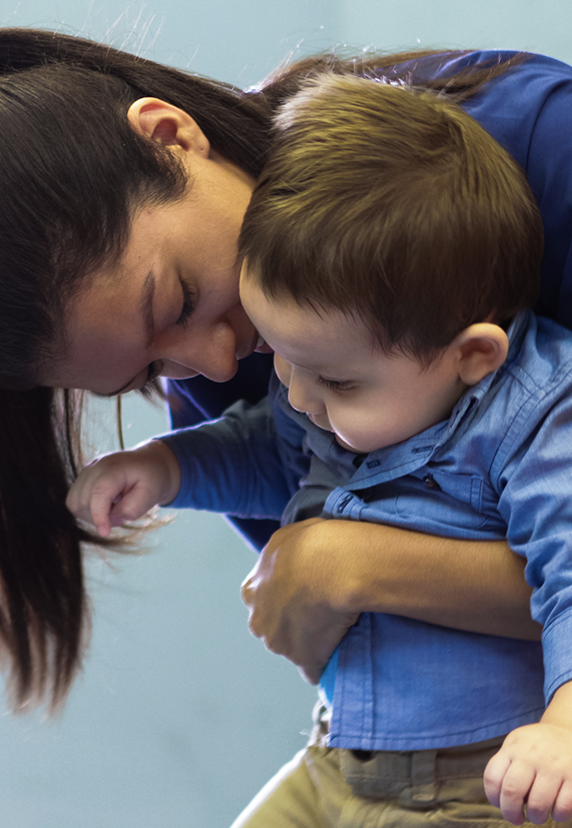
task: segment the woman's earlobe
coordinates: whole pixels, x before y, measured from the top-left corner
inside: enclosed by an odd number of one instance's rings
[[[455,339],[455,345],[458,349],[459,369],[459,377],[466,385],[471,386],[475,385],[502,365],[506,359],[509,345],[506,333],[500,326],[486,322],[469,326]]]

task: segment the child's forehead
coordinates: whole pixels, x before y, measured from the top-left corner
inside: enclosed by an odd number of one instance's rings
[[[342,372],[359,373],[363,365],[377,358],[385,357],[366,326],[337,310],[317,310],[299,305],[292,301],[284,302],[267,300],[256,303],[254,307],[249,303],[244,307],[260,333],[275,352],[290,363],[315,373],[333,377]]]

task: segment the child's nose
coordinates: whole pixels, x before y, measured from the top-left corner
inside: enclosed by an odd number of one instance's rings
[[[292,371],[289,387],[289,400],[290,404],[294,409],[303,413],[312,414],[317,414],[322,413],[324,409],[319,394],[312,390],[309,382],[301,379],[297,376],[295,371]]]

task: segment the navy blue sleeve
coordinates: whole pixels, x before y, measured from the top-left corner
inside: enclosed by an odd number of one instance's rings
[[[287,503],[297,487],[297,479],[288,465],[283,462],[269,401],[266,398],[254,407],[241,400],[229,408],[221,418],[188,428],[175,430],[159,437],[169,446],[176,456],[181,470],[181,485],[178,495],[169,506],[176,508],[190,508],[224,513],[245,517],[268,517],[279,520]]]
[[[240,361],[238,371],[234,378],[225,383],[215,383],[201,376],[187,380],[169,381],[167,389],[172,428],[176,429],[183,428],[220,417],[226,409],[238,400],[243,399],[252,404],[256,404],[265,397],[272,372],[273,355],[255,354]],[[278,521],[265,519],[248,519],[231,516],[230,521],[255,549],[261,550],[280,525]]]

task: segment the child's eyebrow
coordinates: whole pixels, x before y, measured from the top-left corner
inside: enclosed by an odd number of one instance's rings
[[[318,375],[323,379],[335,382],[347,382],[348,378],[347,374],[351,373],[353,375],[356,371],[345,371],[344,373],[343,380],[340,376],[339,372],[331,374],[331,368],[328,370],[324,370],[319,364],[305,363],[289,360],[285,360],[291,365]]]

